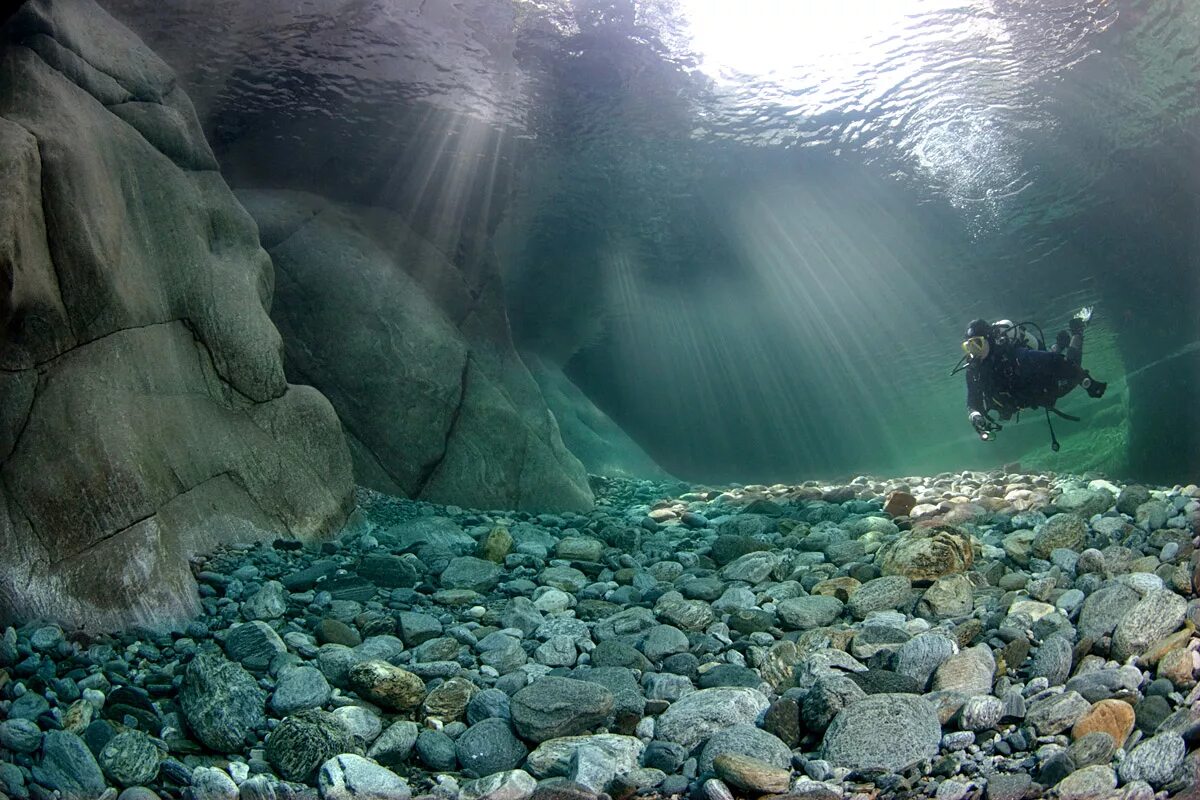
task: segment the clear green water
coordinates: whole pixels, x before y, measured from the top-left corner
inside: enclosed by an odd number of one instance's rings
[[[241,186],[287,186],[402,210],[463,263],[498,259],[505,275],[510,318],[521,346],[567,368],[567,374],[670,472],[694,480],[789,480],[865,472],[909,474],[1020,462],[1030,468],[1106,473],[1168,483],[1200,478],[1200,355],[1200,206],[1200,7],[1188,0],[1053,2],[788,2],[509,0],[170,4],[115,0],[107,5],[178,68],[231,182]],[[1083,422],[1057,421],[1062,452],[1051,453],[1044,418],[1030,414],[985,446],[966,425],[961,378],[950,378],[963,326],[975,316],[1039,321],[1050,338],[1083,303],[1097,306],[1084,364],[1111,385],[1103,402],[1072,396],[1061,407]]]

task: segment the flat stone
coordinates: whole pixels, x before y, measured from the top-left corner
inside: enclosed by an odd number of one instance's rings
[[[817,595],[782,600],[778,603],[776,612],[786,628],[794,630],[806,630],[829,625],[841,615],[844,603],[834,597]]]
[[[1107,765],[1093,765],[1077,770],[1054,786],[1059,800],[1102,800],[1111,796],[1117,785],[1117,777],[1112,768]]]
[[[970,695],[991,693],[996,665],[991,649],[985,644],[980,644],[955,654],[946,660],[938,667],[933,679],[933,689],[961,692]]]
[[[107,785],[103,773],[95,758],[81,738],[68,732],[51,730],[45,734],[41,758],[31,767],[34,780],[46,787],[60,791],[64,798],[78,798],[82,800],[95,800],[104,792]]]
[[[360,756],[351,754],[342,754],[330,759],[321,766],[318,777],[318,783],[322,800],[410,800],[411,792],[406,781],[391,771]]]
[[[1181,626],[1186,616],[1187,600],[1168,590],[1157,590],[1149,593],[1139,601],[1119,621],[1114,632],[1112,646],[1114,659],[1123,661],[1131,656],[1142,654],[1152,645]]]
[[[856,769],[882,769],[892,772],[900,772],[919,762],[937,756],[941,740],[941,725],[932,706],[921,696],[901,694],[878,694],[869,696],[841,711],[825,733],[821,749],[822,757],[836,765]]]
[[[541,743],[527,758],[525,768],[532,775],[538,778],[545,778],[568,775],[573,755],[578,748],[585,746],[596,747],[605,752],[613,761],[619,774],[623,774],[636,768],[646,747],[637,737],[614,734],[598,734],[590,736],[575,736],[552,739]],[[651,747],[657,746],[652,742]]]
[[[713,768],[721,778],[737,788],[750,792],[776,794],[788,791],[791,775],[790,769],[781,768],[744,755],[733,753],[723,753],[714,759]]]
[[[537,787],[537,780],[523,770],[513,770],[494,774],[462,784],[460,796],[461,800],[528,800]]]
[[[368,757],[387,767],[399,767],[403,766],[411,754],[421,730],[417,723],[407,720],[400,720],[389,726],[374,742],[367,753]]]
[[[585,733],[602,724],[613,709],[614,699],[612,692],[603,686],[589,682],[556,677],[545,677],[533,682],[513,695],[511,702],[512,721],[519,734],[525,739],[540,743],[551,739]]]
[[[677,743],[689,749],[705,741],[715,733],[738,724],[754,725],[770,704],[766,696],[756,689],[740,687],[722,687],[701,690],[686,695],[676,701],[658,718],[655,730],[656,738]]]
[[[1074,691],[1067,691],[1060,694],[1050,696],[1031,704],[1024,720],[1036,729],[1039,735],[1045,736],[1059,733],[1071,727],[1088,713],[1091,707],[1087,700]]]
[[[721,754],[736,754],[750,757],[756,760],[781,769],[791,769],[791,749],[776,737],[766,731],[751,725],[739,724],[714,734],[705,745],[699,759],[699,768],[702,773],[712,769],[714,759]]]

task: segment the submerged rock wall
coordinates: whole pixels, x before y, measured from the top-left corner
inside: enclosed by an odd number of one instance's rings
[[[528,365],[558,423],[564,443],[582,462],[589,473],[606,476],[663,479],[672,477],[656,463],[651,456],[586,395],[559,367],[534,354],[523,353],[522,358]]]
[[[557,423],[535,381],[513,346],[497,273],[485,271],[471,280],[392,210],[333,203],[310,193],[281,191],[240,191],[239,198],[259,222],[262,241],[274,260],[278,284],[272,315],[283,335],[290,374],[320,389],[332,402],[349,436],[358,481],[372,488],[426,500],[489,509],[511,508],[536,511],[589,510],[594,502],[584,467],[563,443]]]
[[[0,30],[0,282],[0,620],[42,617],[90,628],[164,624],[199,609],[188,556],[224,542],[279,536],[318,540],[340,527],[353,503],[348,450],[332,407],[316,390],[285,383],[280,336],[267,314],[274,288],[270,259],[260,247],[254,224],[221,178],[192,108],[167,65],[91,0],[30,0]]]

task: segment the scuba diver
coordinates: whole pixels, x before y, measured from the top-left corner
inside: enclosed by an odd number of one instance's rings
[[[1066,330],[1059,332],[1053,347],[1047,350],[1040,329],[1035,324],[1027,322],[1017,325],[1006,319],[991,324],[979,318],[969,323],[962,346],[965,354],[952,374],[966,369],[968,419],[982,440],[987,441],[1002,427],[990,414],[994,410],[1005,422],[1022,409],[1044,408],[1050,429],[1052,450],[1059,451],[1059,445],[1050,422],[1050,411],[1073,422],[1080,419],[1055,409],[1055,402],[1079,385],[1093,398],[1102,398],[1108,384],[1093,379],[1082,367],[1083,332],[1092,314],[1092,307],[1085,307],[1073,316]],[[1039,331],[1036,339],[1025,327],[1032,326]]]

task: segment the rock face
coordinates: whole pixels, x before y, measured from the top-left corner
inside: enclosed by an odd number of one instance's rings
[[[610,476],[664,479],[670,477],[634,440],[588,398],[562,371],[551,363],[533,354],[523,353],[522,358],[528,366],[559,426],[563,442],[583,464],[589,473]]]
[[[256,219],[276,267],[278,284],[273,314],[286,344],[289,372],[313,384],[330,398],[348,433],[358,481],[377,489],[421,499],[490,509],[589,510],[594,502],[584,467],[563,444],[557,424],[533,378],[513,347],[499,285],[473,285],[442,253],[410,229],[398,214],[371,207],[334,205],[312,194],[254,191],[239,195]]]
[[[254,224],[224,184],[187,97],[166,65],[91,0],[30,0],[0,30],[0,371],[0,620],[42,617],[93,629],[160,625],[194,615],[200,608],[186,558],[223,542],[283,536],[319,540],[339,528],[352,505],[352,477],[346,443],[331,405],[315,390],[285,383],[279,335],[268,316],[273,280],[270,261],[258,243]]]

